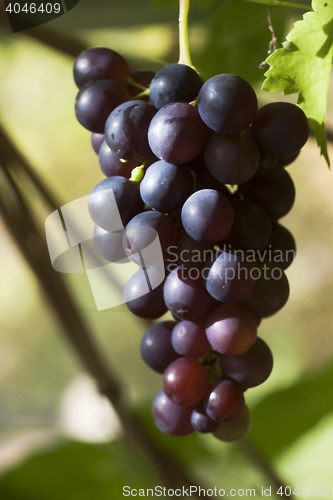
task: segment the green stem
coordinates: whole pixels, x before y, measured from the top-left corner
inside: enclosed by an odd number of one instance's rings
[[[180,55],[179,60],[179,64],[184,64],[194,68],[191,60],[189,48],[188,33],[188,16],[190,0],[179,0],[179,53]]]
[[[282,6],[294,8],[298,8],[304,10],[309,10],[310,6],[305,4],[292,2],[288,1],[278,0],[245,0],[253,3],[257,3],[269,5]]]
[[[142,98],[140,97],[148,96],[149,98],[150,94],[150,88],[145,88],[145,90],[144,90],[138,94],[132,97],[131,100],[136,100]]]

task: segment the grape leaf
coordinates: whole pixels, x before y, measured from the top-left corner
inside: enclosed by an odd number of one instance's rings
[[[316,138],[322,154],[330,166],[327,148],[325,126],[328,86],[333,54],[333,0],[312,0],[313,11],[305,13],[302,20],[295,23],[294,28],[287,37],[287,41],[283,43],[283,48],[279,49],[267,58],[267,63],[272,67],[265,73],[266,79],[263,85],[263,89],[271,92],[276,91],[281,91],[285,94],[299,93],[298,103],[305,113]]]

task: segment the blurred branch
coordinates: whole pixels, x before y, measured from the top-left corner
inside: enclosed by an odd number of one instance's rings
[[[139,420],[133,416],[123,404],[120,386],[114,373],[106,365],[93,341],[92,333],[79,313],[74,300],[69,291],[61,274],[54,271],[51,265],[45,238],[34,215],[26,202],[24,193],[20,190],[13,174],[15,172],[21,175],[22,171],[26,172],[27,165],[20,162],[21,156],[11,144],[0,126],[0,213],[9,231],[38,280],[45,295],[62,325],[64,334],[70,342],[85,367],[97,382],[100,392],[108,398],[117,412],[124,428],[127,441],[132,447],[141,451],[149,461],[151,467],[159,474],[165,485],[171,488],[187,487],[197,484],[168,457],[163,454],[155,445],[143,429]],[[53,198],[43,184],[38,184],[43,186],[44,195],[50,204],[56,203]],[[15,165],[13,170],[8,166]],[[34,174],[32,178],[39,179]]]
[[[84,43],[74,38],[67,35],[57,33],[44,26],[42,27],[38,26],[38,27],[28,29],[23,32],[12,34],[16,37],[21,36],[28,36],[56,50],[64,53],[70,56],[75,57],[81,52],[87,48]],[[11,27],[6,13],[3,7],[0,4],[0,26],[11,33]]]

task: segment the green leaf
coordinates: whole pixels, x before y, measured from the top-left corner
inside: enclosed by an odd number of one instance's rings
[[[313,428],[325,414],[333,411],[332,389],[333,385],[333,367],[326,370],[309,378],[305,379],[286,389],[278,391],[268,396],[255,407],[252,414],[252,426],[249,437],[267,459],[271,459],[288,447],[301,436]]]
[[[266,79],[263,85],[263,89],[271,92],[276,91],[281,91],[285,94],[299,93],[298,103],[308,118],[311,127],[315,135],[322,154],[330,166],[327,148],[325,126],[328,86],[333,54],[333,0],[312,0],[313,12],[304,13],[303,20],[295,23],[294,28],[287,37],[287,41],[283,44],[283,48],[279,49],[266,59],[271,68],[265,73]]]
[[[158,479],[154,478],[148,466],[143,462],[141,457],[127,447],[123,441],[119,440],[107,445],[92,445],[76,442],[61,442],[56,449],[51,449],[31,458],[21,466],[5,475],[0,481],[0,498],[4,500],[88,500],[94,499],[103,500],[122,498],[123,486],[128,485],[132,488],[150,488],[160,483]]]

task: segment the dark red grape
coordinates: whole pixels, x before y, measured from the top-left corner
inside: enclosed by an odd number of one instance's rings
[[[217,191],[210,189],[203,189],[192,194],[187,200],[183,206],[181,214],[182,221],[184,228],[191,238],[197,241],[205,243],[216,243],[227,236],[231,229],[233,223],[234,217],[232,208],[227,198]]]
[[[240,184],[249,180],[255,173],[258,167],[260,157],[259,150],[249,134],[245,132],[241,134],[228,134],[214,133],[209,139],[205,147],[205,163],[209,172],[220,182],[226,184]]]
[[[272,227],[271,220],[262,208],[247,200],[234,199],[230,201],[234,214],[234,222],[230,232],[220,245],[222,244],[228,244],[235,248],[246,250],[262,250],[266,247],[272,232]]]
[[[253,137],[260,149],[268,154],[280,157],[295,153],[301,149],[307,141],[309,134],[309,126],[305,113],[297,106],[288,102],[272,102],[260,108],[254,121],[251,128]]]
[[[120,176],[124,177],[128,179],[131,177],[131,173],[133,169],[141,164],[141,162],[135,161],[123,161],[114,153],[110,149],[105,140],[104,140],[99,150],[99,161],[102,172],[108,177],[116,176]]]
[[[295,189],[294,184],[290,176],[286,170],[276,166],[272,171],[267,174],[257,178],[254,178],[239,186],[239,192],[242,198],[247,199],[264,209],[268,216],[275,220],[276,220],[286,215],[291,209],[294,203],[295,197]]]
[[[148,139],[150,147],[154,154],[160,159],[172,164],[181,164],[193,160],[201,151],[205,145],[208,137],[208,129],[201,119],[196,108],[186,103],[173,103],[165,106],[157,112],[151,122],[148,132]]]
[[[108,145],[113,152],[120,158],[131,161],[138,161],[142,162],[152,157],[152,153],[148,143],[147,133],[151,121],[157,110],[148,103],[140,100],[133,100],[121,104],[111,112],[107,120],[105,126],[105,138]]]
[[[206,355],[209,351],[211,347],[206,335],[205,327],[205,323],[196,323],[184,320],[178,323],[174,328],[171,337],[172,346],[177,353],[186,357],[199,358]]]
[[[256,340],[257,332],[257,327],[256,322],[249,312],[237,305],[233,304],[224,304],[214,310],[208,318],[206,324],[206,331],[207,337],[212,347],[221,354],[236,356],[244,353],[250,349]]]
[[[75,60],[74,67],[74,79],[78,87],[80,88],[85,84],[93,80],[108,79],[113,80],[121,84],[125,84],[126,78],[131,74],[126,60],[119,54],[111,49],[101,47],[84,50]]]
[[[149,367],[159,373],[163,373],[170,363],[171,363],[180,356],[174,349],[171,342],[171,336],[173,329],[176,325],[176,321],[162,321],[151,326],[147,331],[143,337],[140,346],[140,350],[142,358]]]
[[[245,299],[251,295],[255,289],[256,285],[256,278],[257,274],[252,264],[245,261],[243,255],[239,255],[239,251],[232,252],[221,252],[211,266],[207,276],[206,285],[208,292],[218,301],[228,303],[235,303]]]
[[[195,100],[202,85],[201,78],[195,70],[184,64],[175,63],[166,66],[157,72],[151,82],[150,89],[150,98],[153,105],[158,109],[160,109],[167,104],[177,102],[186,102],[188,103]]]
[[[243,437],[248,431],[251,425],[251,414],[249,408],[245,405],[244,409],[240,416],[234,420],[227,422],[222,422],[216,431],[213,431],[213,435],[219,440],[226,442],[232,442],[237,440]]]
[[[168,311],[163,298],[163,290],[164,282],[160,283],[157,287],[154,288],[154,282],[157,283],[161,281],[161,274],[152,268],[149,272],[145,269],[140,270],[132,276],[125,286],[124,295],[125,302],[130,312],[139,317],[149,320],[153,320],[162,316]]]
[[[258,106],[256,94],[250,84],[243,79],[235,75],[229,74],[220,74],[209,79],[202,87],[199,93],[198,100],[198,108],[200,115],[205,123],[214,131],[228,134],[240,132],[245,129],[252,123],[256,116]]]
[[[162,390],[161,390],[154,399],[152,410],[153,419],[156,426],[161,432],[174,436],[184,436],[193,433],[194,430],[191,424],[191,414],[194,407],[184,407],[177,405],[166,396]]]
[[[104,133],[105,122],[110,114],[116,107],[130,98],[126,90],[120,83],[110,80],[96,80],[86,83],[80,90],[77,96],[75,104],[75,109],[76,117],[82,126],[92,132],[101,134]]]
[[[196,432],[203,433],[209,433],[213,432],[217,430],[220,424],[211,419],[207,414],[203,405],[200,405],[193,410],[191,416],[191,423]]]
[[[266,343],[260,338],[258,336],[253,346],[245,353],[239,356],[230,356],[220,355],[220,362],[222,373],[227,376],[236,381],[244,390],[261,384],[266,381],[272,372],[273,364],[273,357],[270,349]]]
[[[199,271],[195,273],[177,266],[167,277],[164,288],[164,299],[168,308],[175,317],[184,320],[199,322],[205,319],[212,311],[216,307],[217,303],[213,297],[206,290],[204,280]]]
[[[121,176],[114,176],[103,180],[93,189],[89,197],[88,206],[89,212],[92,219],[97,225],[110,232],[119,229],[119,214],[123,224],[125,224],[139,212],[143,209],[143,203],[141,199],[138,185]]]
[[[207,391],[209,384],[209,379],[207,370],[200,362],[192,358],[178,358],[170,364],[163,374],[163,391],[173,402],[181,406],[191,406],[199,402],[204,396]]]
[[[194,184],[191,172],[188,168],[171,164],[161,160],[154,163],[148,168],[140,185],[140,192],[142,199],[146,205],[155,210],[165,213],[171,213],[181,208],[183,204],[193,191]]]
[[[229,380],[217,380],[211,384],[204,399],[204,403],[207,415],[213,420],[217,422],[224,422],[233,420],[240,416],[245,406],[245,401],[242,389],[236,382]]]

